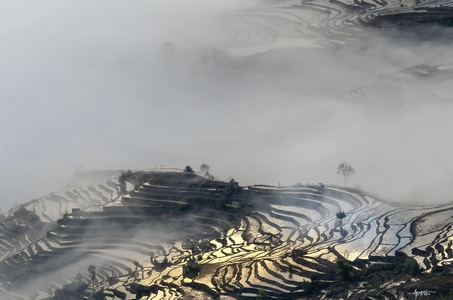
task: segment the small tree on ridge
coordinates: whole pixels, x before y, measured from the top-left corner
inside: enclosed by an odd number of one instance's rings
[[[355,173],[355,171],[353,167],[347,162],[343,162],[339,164],[337,168],[337,174],[339,174],[343,176],[344,180],[344,184],[346,187],[347,180],[349,176]]]
[[[184,170],[185,173],[188,174],[193,174],[194,172],[191,166],[187,165]]]
[[[209,172],[210,168],[209,165],[208,165],[204,163],[202,164],[201,164],[200,168],[200,172],[204,173]]]

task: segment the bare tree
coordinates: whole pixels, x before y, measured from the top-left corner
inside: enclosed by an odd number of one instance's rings
[[[200,167],[200,172],[203,173],[205,178],[209,180],[213,180],[214,178],[209,172],[210,168],[208,164],[203,163]]]
[[[210,168],[209,165],[208,165],[204,163],[202,164],[201,164],[200,168],[200,172],[205,173],[209,172]]]
[[[349,176],[355,173],[355,171],[353,167],[348,163],[347,162],[343,162],[339,164],[337,168],[337,174],[339,174],[343,176],[344,180],[344,184],[346,187],[347,180]]]

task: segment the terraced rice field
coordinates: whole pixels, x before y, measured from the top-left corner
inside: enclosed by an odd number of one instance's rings
[[[2,278],[2,293],[14,299],[44,299],[53,295],[55,291],[74,281],[77,274],[81,273],[83,281],[90,282],[87,266],[93,263],[97,268],[95,289],[104,291],[104,297],[134,299],[139,294],[148,299],[177,299],[187,294],[209,298],[218,295],[228,295],[254,298],[260,289],[271,296],[302,295],[305,289],[301,283],[316,273],[323,282],[332,282],[336,280],[335,260],[342,258],[352,262],[366,262],[406,255],[414,257],[426,271],[441,267],[449,270],[452,259],[452,205],[429,207],[402,206],[390,203],[356,189],[320,185],[278,188],[267,186],[234,186],[230,183],[209,180],[193,174],[148,172],[130,178],[129,190],[121,193],[117,178],[98,186],[51,195],[31,202],[8,213],[0,225],[2,260],[0,267]],[[184,276],[183,269],[193,257],[201,268],[197,277],[189,278]],[[338,211],[345,211],[346,217],[340,221],[335,217]],[[71,208],[82,208],[81,212],[65,213]],[[46,278],[45,282],[36,279],[38,275]]]
[[[225,16],[221,24],[223,31],[223,43],[230,52],[235,55],[248,55],[267,51],[273,49],[284,49],[298,47],[307,48],[322,48],[328,46],[343,44],[348,40],[367,35],[367,31],[377,28],[391,32],[396,26],[405,25],[412,26],[416,23],[427,22],[443,24],[453,17],[452,2],[448,1],[390,0],[389,1],[373,0],[282,0],[273,0],[271,1],[261,1],[255,6],[251,5],[247,10],[229,14]]]
[[[357,271],[382,262],[388,263],[401,258],[413,257],[426,272],[453,273],[453,203],[435,206],[402,205],[385,201],[362,190],[330,185],[303,185],[291,187],[280,187],[260,185],[240,186],[236,183],[217,181],[194,174],[173,170],[122,173],[103,183],[50,194],[16,207],[0,217],[0,299],[50,299],[73,283],[85,283],[84,298],[91,291],[107,299],[163,299],[232,297],[253,300],[261,290],[271,297],[303,297],[307,288],[303,283],[317,276],[320,282],[329,283],[338,281],[336,262],[340,258],[350,262]],[[219,22],[222,48],[232,55],[226,64],[240,61],[240,57],[266,52],[269,68],[284,68],[293,62],[273,62],[273,49],[303,49],[298,54],[303,64],[305,52],[342,45],[350,40],[366,36],[372,29],[392,34],[394,26],[422,23],[449,24],[453,21],[452,0],[265,0],[249,6],[243,10],[225,14]],[[349,291],[348,298],[363,299],[370,295],[379,299],[391,299],[398,287],[406,282],[389,282],[370,289],[364,282]],[[441,72],[451,72],[451,66],[433,66],[418,65],[390,75],[385,79],[412,76],[425,76]],[[359,87],[343,98],[360,98],[378,85]],[[96,265],[96,279],[93,283],[87,268]],[[345,219],[338,219],[337,212],[345,212]],[[193,265],[197,272],[184,272]],[[253,65],[255,57],[246,62]]]

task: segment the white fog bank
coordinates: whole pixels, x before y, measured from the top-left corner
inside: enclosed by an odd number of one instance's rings
[[[291,185],[298,182],[342,184],[343,180],[336,172],[337,164],[347,160],[357,171],[347,182],[392,201],[445,202],[452,201],[449,184],[453,179],[452,143],[448,130],[453,127],[451,95],[453,78],[447,66],[432,76],[411,71],[418,65],[453,66],[450,44],[437,40],[424,42],[373,35],[333,47],[315,47],[282,49],[274,50],[254,55],[237,57],[214,49],[253,54],[255,45],[229,45],[233,31],[225,25],[227,12],[237,16],[237,11],[256,9],[255,2],[205,1],[172,2],[72,1],[61,3],[22,1],[0,1],[0,65],[1,132],[0,154],[3,171],[0,178],[0,206],[2,210],[60,188],[65,179],[81,165],[86,169],[144,169],[161,166],[182,168],[190,164],[195,170],[203,163],[210,165],[212,173],[222,179],[233,177],[242,185],[252,184]],[[161,53],[161,44],[171,41],[175,52]]]

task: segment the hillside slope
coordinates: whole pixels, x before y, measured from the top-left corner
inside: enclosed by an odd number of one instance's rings
[[[363,299],[369,296],[383,295],[390,298],[408,295],[425,281],[413,274],[411,281],[401,267],[407,257],[413,257],[427,273],[435,273],[447,278],[451,272],[453,234],[452,205],[429,207],[403,206],[381,200],[360,190],[322,185],[288,187],[252,186],[242,187],[233,180],[229,182],[214,181],[194,174],[181,172],[130,172],[114,178],[103,184],[50,195],[18,207],[5,215],[0,225],[2,259],[0,267],[2,293],[12,299],[83,299],[93,295],[99,299],[180,299],[191,295],[197,298],[235,297],[255,299],[259,293],[276,298],[326,297],[331,298],[348,296],[352,299]],[[344,287],[338,272],[338,259],[352,266],[353,282]],[[376,269],[387,275],[386,280],[369,277]],[[90,264],[96,267],[94,282],[88,271]],[[345,212],[344,219],[337,218],[337,212]],[[448,293],[438,286],[437,294]],[[367,278],[369,286],[359,283]]]

